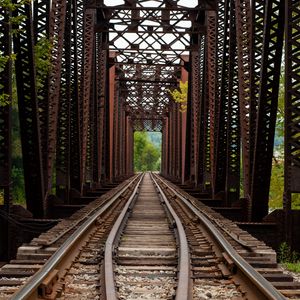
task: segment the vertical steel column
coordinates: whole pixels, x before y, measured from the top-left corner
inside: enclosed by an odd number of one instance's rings
[[[0,95],[5,95],[5,99],[10,103],[2,107],[0,103],[0,191],[3,192],[4,202],[3,210],[9,214],[12,203],[11,188],[11,128],[12,130],[11,118],[12,82],[12,61],[10,57],[12,52],[12,42],[10,18],[11,16],[10,12],[1,6],[0,11],[0,52],[7,60],[4,68],[0,73]],[[8,221],[0,219],[0,259],[7,260],[10,256],[9,241],[10,241]]]
[[[108,176],[108,181],[111,182],[113,181],[114,169],[114,133],[115,135],[114,128],[114,124],[115,120],[114,117],[115,105],[114,107],[115,99],[115,95],[116,89],[115,91],[116,83],[115,78],[116,72],[116,68],[113,62],[114,58],[115,58],[116,54],[115,52],[110,52],[109,55],[112,64],[109,69],[109,90],[108,111],[108,117],[109,115],[108,122],[108,136],[106,141],[109,145],[108,146],[109,163]]]
[[[198,165],[197,184],[203,192],[206,188],[206,184],[209,179],[209,175],[207,173],[210,167],[210,161],[206,159],[208,154],[210,150],[209,131],[209,98],[207,92],[208,88],[207,87],[207,76],[208,68],[207,57],[208,53],[207,49],[208,45],[208,38],[201,37],[200,43],[199,56],[199,72],[200,76],[199,81],[199,91],[200,95],[199,112],[198,124],[196,125],[199,127],[198,140]],[[208,36],[209,34],[209,28],[208,30]]]
[[[171,112],[170,110],[168,117],[168,127],[167,125],[168,131],[168,148],[167,152],[168,160],[168,168],[167,172],[169,177],[171,178],[172,174],[172,121]]]
[[[175,130],[175,173],[175,177],[176,181],[178,181],[180,177],[181,172],[180,163],[181,162],[180,157],[181,138],[181,134],[180,129],[181,128],[180,123],[180,115],[179,106],[178,102],[175,106],[174,110],[175,118],[174,122]]]
[[[0,95],[7,101],[6,105],[0,103],[0,190],[3,189],[4,195],[4,205],[8,213],[11,202],[11,128],[11,118],[12,84],[12,62],[11,58],[12,50],[12,44],[11,25],[10,20],[11,14],[8,9],[0,8],[0,50],[3,57],[7,59],[4,69],[0,73]]]
[[[100,98],[101,92],[101,87],[100,83],[101,79],[99,76],[99,58],[101,51],[100,45],[101,45],[100,41],[103,35],[96,33],[94,51],[94,83],[93,82],[94,90],[94,100],[93,123],[93,139],[92,150],[93,154],[92,169],[93,169],[92,174],[92,182],[95,187],[99,187],[100,183],[101,173],[100,174],[101,166],[100,164],[102,151],[101,146],[101,132],[102,128],[100,124],[101,102]]]
[[[262,60],[261,77],[259,95],[259,102],[257,119],[256,136],[254,154],[254,159],[252,175],[252,187],[251,191],[252,211],[252,221],[258,221],[268,214],[268,204],[273,152],[277,110],[279,86],[279,82],[281,70],[281,62],[283,42],[284,22],[284,0],[266,0],[266,9],[264,29],[264,38]]]
[[[37,88],[38,100],[39,120],[40,124],[41,146],[42,160],[43,164],[44,180],[45,188],[47,185],[47,171],[48,149],[48,126],[49,104],[48,98],[49,96],[48,88],[49,84],[49,69],[46,76],[43,74],[46,70],[37,70],[37,77],[43,78],[39,85]],[[50,40],[49,24],[50,16],[50,0],[37,0],[33,2],[33,21],[34,43],[35,45],[41,41],[41,40],[46,38]]]
[[[123,179],[124,178],[126,177],[126,115],[125,106],[122,98],[121,100],[121,120],[120,133],[121,131],[120,142],[121,144],[119,156],[121,168],[120,173]]]
[[[120,145],[119,141],[120,133],[120,121],[121,123],[120,116],[120,111],[119,90],[119,82],[115,77],[114,92],[114,102],[113,107],[114,105],[113,122],[113,173],[113,181],[115,181],[119,175],[120,169],[120,159],[119,161]],[[116,73],[115,76],[117,76]]]
[[[240,140],[239,117],[238,81],[237,74],[238,70],[237,59],[236,26],[236,18],[235,2],[232,0],[225,1],[225,14],[224,21],[225,25],[223,51],[222,72],[220,92],[220,99],[218,105],[218,112],[215,117],[216,126],[217,132],[216,149],[213,154],[216,155],[214,177],[213,191],[215,195],[224,193],[225,199],[228,206],[239,199],[240,169]]]
[[[82,137],[81,154],[81,160],[82,176],[81,185],[82,183],[81,191],[82,193],[83,185],[86,180],[86,170],[88,139],[88,134],[90,119],[90,100],[91,84],[93,65],[93,49],[95,44],[94,42],[95,36],[94,32],[95,16],[95,11],[91,9],[86,9],[84,12],[84,43],[82,67],[81,95],[82,102],[81,105],[81,133]]]
[[[250,199],[251,188],[252,180],[252,170],[254,156],[255,140],[256,130],[257,116],[259,96],[259,92],[261,81],[262,54],[264,42],[264,25],[266,20],[265,16],[266,0],[253,0],[251,7],[251,24],[250,28],[251,36],[250,70],[251,68],[250,77],[250,95],[251,103],[244,103],[249,109],[249,126],[248,133],[249,153],[248,164],[243,166],[245,169],[244,174],[247,178],[244,179],[244,184],[245,196]],[[248,114],[248,110],[246,110],[244,114]],[[249,175],[245,174],[247,171]]]
[[[56,145],[56,194],[59,198],[63,199],[65,203],[69,203],[70,179],[70,113],[71,93],[71,67],[72,59],[71,50],[72,28],[72,23],[73,19],[72,15],[72,0],[67,2],[64,36],[64,43],[62,59],[61,74],[60,97],[58,112],[57,144]]]
[[[93,179],[94,177],[94,167],[95,157],[97,154],[97,143],[96,141],[97,137],[96,132],[97,113],[96,115],[97,109],[97,104],[96,81],[96,37],[95,37],[93,46],[92,51],[92,59],[91,74],[90,89],[89,112],[89,117],[87,137],[87,146],[86,169],[86,176],[85,181],[87,185],[93,188],[95,187]]]
[[[186,131],[187,123],[187,112],[182,112],[181,115],[181,162],[181,175],[180,173],[181,182],[183,185],[186,180],[185,174],[186,170],[186,164],[185,166],[186,160],[186,139],[187,129]],[[184,84],[188,79],[188,73],[186,69],[185,69],[183,65],[181,68],[181,80]],[[188,59],[188,57],[183,57],[183,59]]]
[[[106,86],[107,82],[107,51],[103,50],[103,44],[105,41],[105,37],[104,33],[99,34],[97,56],[98,54],[98,66],[97,77],[98,109],[98,123],[96,124],[97,128],[97,132],[98,138],[97,137],[98,149],[98,181],[100,182],[104,179],[105,165],[103,165],[105,151],[104,148],[105,143],[104,138],[105,134],[104,130],[105,126],[105,101],[107,94],[107,90]]]
[[[105,99],[103,116],[103,128],[104,132],[103,139],[103,154],[102,156],[103,182],[105,182],[109,180],[110,168],[110,123],[109,125],[110,119],[110,107],[109,103],[110,99],[110,90],[109,86],[110,78],[109,57],[109,54],[107,50],[106,55],[107,59],[106,62],[105,71],[105,75],[107,79],[105,82]]]
[[[300,101],[299,86],[300,82],[299,73],[299,68],[300,46],[299,41],[300,29],[299,25],[300,19],[300,5],[299,1],[293,0],[287,0],[285,3],[286,14],[285,25],[285,105],[285,162],[284,185],[284,208],[286,219],[286,236],[287,240],[290,240],[289,226],[288,226],[291,221],[289,217],[289,213],[292,207],[292,193],[300,193],[299,175],[300,173],[300,128],[299,124],[300,108]]]
[[[172,175],[172,160],[173,152],[172,145],[173,147],[172,139],[173,135],[172,137],[172,120],[173,122],[172,117],[171,110],[169,111],[168,122],[168,158],[168,175],[171,179]]]
[[[184,174],[184,181],[186,182],[190,182],[191,178],[191,162],[192,148],[191,146],[193,134],[192,133],[193,128],[192,125],[192,107],[191,84],[189,84],[188,87],[187,105],[186,120],[186,124],[185,149],[185,153]],[[189,65],[188,82],[191,83],[191,74],[190,67]]]
[[[225,195],[225,201],[227,206],[231,206],[235,202],[239,200],[240,190],[240,126],[239,109],[238,70],[237,47],[236,24],[236,11],[235,2],[231,0],[230,7],[230,20],[229,43],[229,68],[228,89],[228,103],[227,136],[227,161],[226,172]]]
[[[129,146],[130,145],[129,149],[130,153],[130,159],[129,163],[130,161],[129,168],[130,166],[129,171],[131,176],[134,172],[134,162],[133,158],[134,148],[134,133],[133,129],[132,124],[130,121],[129,132],[130,142]]]
[[[250,0],[235,0],[236,10],[236,20],[238,55],[238,80],[239,86],[238,86],[240,102],[239,106],[240,114],[241,141],[242,151],[243,182],[244,197],[250,198],[250,181],[252,170],[251,171],[252,163],[252,155],[253,149],[252,142],[255,132],[252,130],[250,121],[251,115],[250,111],[253,109],[252,119],[256,111],[256,107],[250,103],[255,101],[255,97],[251,98],[251,79],[253,76],[253,71],[254,67],[252,65],[254,53],[252,43],[254,25],[251,29],[251,12]],[[254,11],[253,7],[251,11]]]
[[[170,178],[175,179],[173,178],[174,164],[174,136],[173,131],[174,127],[173,126],[174,122],[173,113],[173,107],[174,103],[172,103],[169,112],[169,150],[168,149],[169,157],[169,166],[168,171]]]
[[[164,168],[165,162],[165,157],[164,153],[165,145],[165,128],[164,123],[163,121],[163,126],[161,131],[162,137],[161,155],[161,160],[160,173],[164,176],[165,174],[165,170],[164,172],[165,166]]]
[[[63,53],[58,56],[62,55],[61,70],[58,116],[57,141],[56,146],[56,190],[58,196],[68,203],[71,190],[76,190],[76,195],[81,189],[81,174],[80,147],[79,109],[78,60],[81,56],[78,50],[78,40],[81,40],[81,36],[77,34],[78,28],[81,24],[77,22],[78,16],[78,11],[82,9],[76,5],[78,1],[70,0],[64,5],[68,5],[63,10],[67,19],[60,22],[60,27],[65,21],[64,36]],[[61,40],[57,45],[59,52],[61,51]],[[56,81],[56,86],[60,83]],[[53,175],[49,174],[50,178]],[[61,32],[55,34],[61,34]],[[56,76],[54,73],[52,76]]]
[[[14,36],[14,51],[18,54],[15,62],[19,112],[24,172],[26,197],[27,203],[27,209],[32,212],[35,217],[44,217],[46,209],[45,194],[43,171],[42,166],[41,144],[38,108],[38,101],[36,91],[36,78],[33,43],[34,40],[33,35],[32,8],[31,3],[26,3],[18,7],[13,13],[14,18],[23,15],[27,16],[18,27],[19,33]]]
[[[44,174],[48,177],[44,179],[46,180],[46,191],[48,195],[51,194],[52,187],[53,169],[55,161],[57,137],[58,112],[60,97],[60,89],[61,79],[62,61],[64,41],[64,37],[66,14],[66,7],[67,5],[65,0],[54,0],[52,4],[49,23],[49,35],[52,46],[51,51],[51,68],[48,83],[48,120],[47,128],[48,132],[47,137],[47,170],[44,170]]]
[[[176,114],[175,108],[176,106],[174,102],[172,104],[170,120],[171,120],[171,159],[172,157],[171,164],[171,175],[173,180],[177,179],[176,178],[176,174],[175,176],[176,170],[176,118],[175,114]]]
[[[214,194],[216,189],[215,187],[216,183],[217,169],[217,151],[216,151],[218,144],[219,118],[220,120],[220,106],[222,86],[223,80],[222,81],[223,71],[224,48],[227,44],[225,39],[228,29],[227,25],[225,26],[226,22],[228,22],[228,15],[227,0],[219,0],[218,3],[216,26],[216,69],[215,84],[216,86],[214,102],[212,105],[210,102],[210,121],[213,126],[210,135],[210,143],[211,151],[210,149],[211,172],[211,188]],[[214,57],[210,58],[208,53],[208,57],[210,64]],[[210,40],[210,32],[209,30],[208,43]],[[207,29],[210,30],[210,27]]]
[[[207,34],[206,45],[207,49],[205,55],[205,63],[203,67],[204,76],[203,77],[203,94],[202,98],[205,99],[208,97],[208,106],[209,114],[207,128],[206,148],[207,152],[205,156],[206,160],[203,170],[202,188],[206,190],[206,182],[210,182],[211,188],[212,188],[213,179],[212,176],[212,171],[215,164],[215,123],[216,105],[217,103],[216,98],[218,97],[217,92],[217,48],[217,20],[216,12],[207,12]]]
[[[229,74],[229,65],[230,27],[230,4],[231,0],[226,0],[224,10],[224,38],[222,60],[222,69],[220,79],[220,87],[217,111],[215,115],[216,132],[216,136],[215,153],[215,163],[213,175],[214,180],[213,189],[213,194],[216,195],[219,193],[224,192],[225,188],[226,175],[227,155],[227,135],[228,113],[228,76],[231,76],[233,74]]]
[[[165,168],[166,166],[165,170],[166,176],[169,176],[169,117],[166,117],[165,128]]]
[[[71,82],[72,86],[71,90],[70,115],[70,160],[72,160],[70,164],[70,184],[71,190],[76,190],[78,193],[81,189],[82,170],[81,163],[81,143],[80,120],[80,112],[79,89],[79,80],[81,71],[79,65],[77,65],[81,63],[82,54],[80,50],[82,50],[81,44],[82,37],[81,33],[82,23],[82,17],[80,13],[82,10],[82,5],[81,1],[72,0],[72,13],[73,17],[72,30],[73,33],[71,41]]]
[[[197,184],[199,156],[199,121],[200,107],[201,85],[200,62],[200,52],[199,54],[200,49],[191,52],[191,79],[190,83],[191,87],[191,104],[192,108],[191,117],[192,115],[191,122],[191,135],[192,133],[191,140],[191,167],[190,172],[192,184],[196,186]],[[197,43],[197,49],[200,46]]]

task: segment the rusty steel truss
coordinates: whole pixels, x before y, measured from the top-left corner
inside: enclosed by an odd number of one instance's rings
[[[292,195],[300,192],[300,140],[299,80],[300,50],[299,37],[300,3],[294,0],[203,0],[187,2],[174,0],[126,0],[117,5],[108,0],[38,0],[21,3],[15,0],[16,9],[0,8],[0,55],[8,58],[0,72],[0,92],[11,102],[14,73],[18,101],[27,208],[37,218],[46,217],[55,200],[70,205],[74,198],[85,195],[88,190],[100,187],[105,183],[119,181],[133,173],[133,155],[134,131],[159,131],[163,134],[161,174],[175,181],[187,184],[214,198],[222,199],[225,206],[243,205],[248,221],[261,221],[268,213],[268,205],[280,77],[285,67],[285,165],[284,204],[287,215],[291,209]],[[9,213],[11,203],[11,105],[0,106],[0,191],[4,196],[4,209]],[[180,81],[189,81],[186,112],[182,112],[179,104],[173,101],[170,91],[178,87]],[[36,47],[46,40],[52,46],[41,59],[48,60],[49,68],[41,71],[38,63]],[[9,56],[17,52],[14,63]],[[20,18],[18,22],[11,22],[11,17]],[[285,63],[281,62],[284,47]]]

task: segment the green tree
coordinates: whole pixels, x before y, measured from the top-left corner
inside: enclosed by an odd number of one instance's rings
[[[169,92],[175,102],[180,104],[180,110],[181,112],[185,112],[187,109],[187,105],[188,87],[188,81],[184,82],[180,81],[179,89],[169,90]]]
[[[269,198],[270,198],[269,204],[270,208],[282,208],[283,204],[284,180],[284,116],[285,94],[285,86],[284,65],[281,71],[279,90],[278,103],[275,139],[273,159],[272,173],[271,177],[270,192]],[[300,209],[300,194],[292,194],[292,209]]]
[[[18,27],[17,26],[20,24],[26,19],[26,16],[24,15],[13,16],[11,13],[18,9],[18,8],[23,6],[24,4],[28,4],[32,1],[30,0],[21,0],[17,3],[12,3],[12,1],[10,0],[0,0],[0,7],[5,11],[7,11],[9,16],[8,19],[2,18],[0,16],[0,22],[2,22],[4,26],[9,25]],[[16,57],[16,54],[12,53],[9,55],[5,55],[0,49],[0,73],[3,72],[6,66],[9,61],[14,61]],[[8,105],[10,102],[10,95],[9,95],[5,93],[1,93],[0,96],[0,106]],[[10,33],[13,35],[15,35],[19,33],[19,29],[12,29]],[[0,82],[0,88],[3,88],[3,86]]]
[[[12,76],[12,99],[8,94],[0,93],[0,106],[8,105],[12,105],[12,188],[13,199],[15,203],[25,203],[24,179],[22,157],[20,134],[17,100],[16,82],[15,73],[14,62],[17,56],[16,52],[6,56],[0,49],[0,73],[4,71],[8,62],[11,61],[13,69]],[[52,42],[44,36],[40,36],[34,48],[36,71],[36,79],[37,91],[38,93],[47,88],[44,84],[51,68],[51,58]],[[17,3],[14,3],[10,0],[0,0],[0,7],[10,12],[8,19],[0,18],[1,23],[7,20],[14,28],[16,28],[26,19],[26,15],[13,16],[14,11],[26,4],[30,4],[32,0],[21,0]],[[12,29],[10,34],[13,36],[18,35],[21,29]],[[0,191],[0,203],[3,203],[3,192]],[[0,87],[2,90],[3,86],[0,82]]]
[[[147,132],[135,132],[134,137],[134,163],[135,171],[155,171],[159,170],[160,166],[160,149],[153,144],[151,142],[148,136]]]

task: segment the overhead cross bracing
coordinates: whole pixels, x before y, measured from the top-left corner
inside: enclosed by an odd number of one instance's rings
[[[129,65],[124,64],[119,66],[120,71],[118,76],[119,84],[119,91],[124,99],[125,110],[130,114],[135,130],[162,131],[163,121],[166,116],[167,116],[170,99],[169,91],[178,85],[178,70],[180,75],[181,67],[173,66],[143,65],[139,64]]]
[[[188,57],[190,50],[197,49],[199,36],[205,33],[205,20],[203,11],[212,7],[213,1],[203,1],[193,7],[187,7],[179,4],[180,1],[165,1],[161,0],[151,1],[126,1],[121,5],[114,5],[114,1],[105,1],[101,4],[91,2],[91,7],[96,7],[98,11],[97,16],[96,32],[107,33],[107,40],[104,44],[104,48],[114,52],[115,56],[114,61],[117,70],[116,78],[119,82],[121,97],[120,101],[124,103],[125,110],[130,116],[134,130],[161,131],[169,109],[170,97],[169,91],[177,86],[181,76],[181,69],[185,61],[182,59]]]

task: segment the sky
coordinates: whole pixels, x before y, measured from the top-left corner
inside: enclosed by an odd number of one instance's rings
[[[177,3],[180,5],[182,5],[188,7],[193,7],[197,6],[198,2],[198,0],[181,0]],[[124,1],[122,0],[104,0],[104,4],[110,6],[114,6],[124,4]],[[157,1],[155,4],[155,1],[149,1],[149,3],[147,3],[147,6],[157,6]]]

